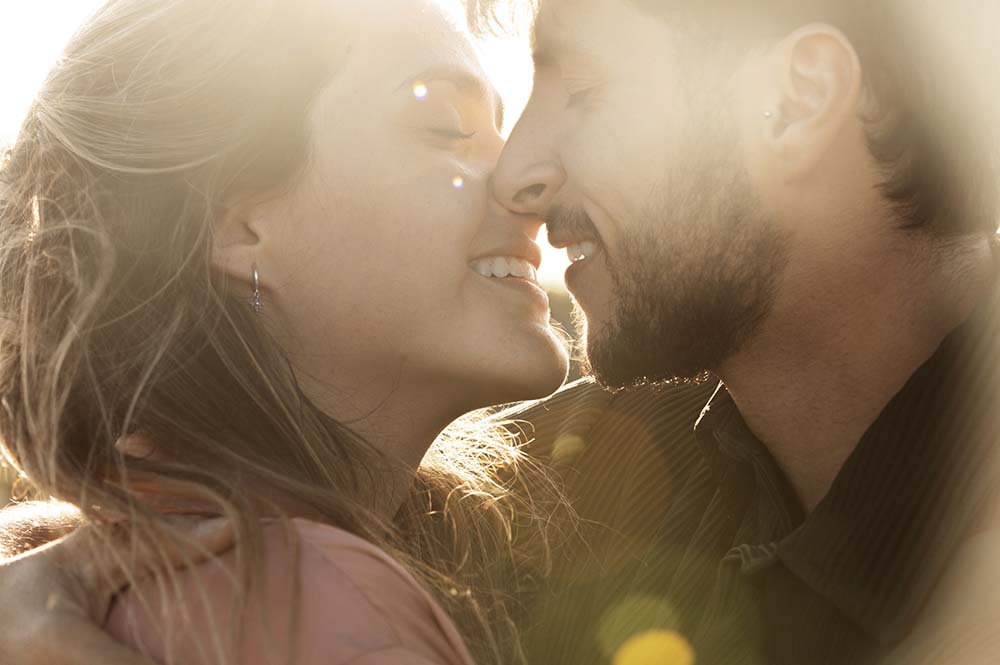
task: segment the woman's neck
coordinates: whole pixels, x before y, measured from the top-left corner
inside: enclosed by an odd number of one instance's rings
[[[357,436],[377,454],[361,476],[364,480],[371,478],[370,488],[358,498],[386,520],[392,519],[410,491],[418,468],[427,451],[441,432],[454,420],[472,407],[464,408],[446,397],[444,391],[434,389],[433,383],[425,382],[420,385],[406,385],[401,379],[390,382],[368,381],[365,388],[325,388],[300,377],[303,390],[318,407]]]

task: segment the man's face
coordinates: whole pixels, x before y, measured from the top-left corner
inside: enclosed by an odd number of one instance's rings
[[[501,158],[496,177],[496,195],[509,209],[544,214],[554,246],[566,246],[574,262],[566,272],[566,284],[584,313],[586,350],[594,375],[609,387],[623,387],[641,381],[694,377],[717,366],[738,349],[765,316],[785,257],[781,235],[763,212],[741,151],[741,126],[733,112],[733,63],[727,67],[721,57],[698,53],[672,30],[668,21],[651,17],[624,1],[542,0],[535,27],[536,73],[532,97]]]

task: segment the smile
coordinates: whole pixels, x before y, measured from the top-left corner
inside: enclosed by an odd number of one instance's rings
[[[469,263],[470,268],[484,277],[501,279],[516,278],[525,280],[537,284],[537,272],[534,266],[528,261],[519,257],[505,256],[479,258]]]
[[[569,244],[566,248],[567,255],[570,262],[574,263],[591,258],[599,252],[599,246],[597,242],[588,240]]]

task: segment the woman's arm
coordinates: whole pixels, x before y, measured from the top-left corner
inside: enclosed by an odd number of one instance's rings
[[[20,555],[0,559],[0,651],[5,665],[154,665],[135,651],[113,640],[100,626],[109,609],[114,594],[123,580],[107,579],[85,555],[89,548],[87,527],[82,527],[71,534]],[[19,517],[0,526],[0,538],[7,548],[25,549],[24,543],[36,544],[44,535],[59,536],[64,522],[46,520],[43,514],[36,513],[29,523],[24,520],[28,513],[21,508]],[[177,526],[183,525],[206,550],[214,552],[225,551],[232,543],[232,534],[228,524],[215,520],[178,519]]]

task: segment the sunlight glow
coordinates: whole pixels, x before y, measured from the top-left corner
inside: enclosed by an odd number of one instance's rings
[[[83,21],[103,4],[103,0],[34,0],[30,2],[3,2],[0,6],[0,62],[4,63],[0,80],[3,92],[0,96],[0,145],[12,143],[36,91],[41,85],[50,68],[54,65],[66,43]]]

